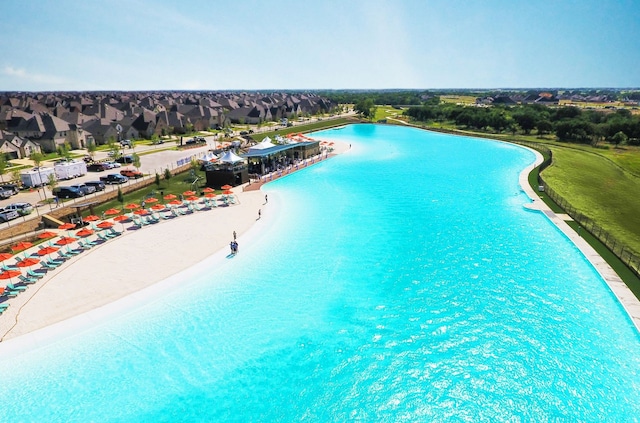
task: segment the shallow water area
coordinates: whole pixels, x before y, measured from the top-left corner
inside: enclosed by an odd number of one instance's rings
[[[4,399],[3,416],[10,421],[458,421],[634,421],[640,413],[640,380],[639,335],[605,283],[573,245],[540,213],[525,210],[522,205],[529,201],[518,185],[518,173],[533,161],[533,153],[516,146],[490,141],[431,133],[410,128],[369,125],[354,125],[313,134],[315,139],[344,141],[353,145],[350,151],[264,186],[279,213],[234,259],[215,262],[168,296],[88,331],[4,362],[2,373]]]

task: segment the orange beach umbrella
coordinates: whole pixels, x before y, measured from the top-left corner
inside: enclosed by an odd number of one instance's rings
[[[189,190],[182,193],[184,194],[182,195],[187,196],[192,196],[196,194],[194,191]]]
[[[166,200],[173,200],[177,198],[176,195],[172,194],[168,194],[163,197]]]
[[[56,244],[61,246],[70,244],[76,241],[76,238],[70,237],[63,237],[57,241]]]
[[[112,227],[113,225],[114,224],[108,221],[104,221],[96,225],[98,227],[102,229],[107,229]]]
[[[129,216],[123,215],[121,215],[116,217],[112,220],[120,222],[125,221],[130,219]]]
[[[160,201],[157,198],[151,197],[144,200],[146,204],[150,204]]]
[[[57,236],[57,234],[53,232],[49,231],[45,231],[38,235],[38,238],[43,239],[53,238],[53,237]]]
[[[0,253],[0,262],[3,261],[13,258],[13,254],[7,253]]]
[[[203,189],[203,192],[208,193],[212,193],[216,191],[214,189],[210,187],[207,187]]]
[[[64,223],[66,224],[59,225],[57,229],[66,230],[72,229],[76,227],[76,225],[72,223]]]
[[[76,235],[81,237],[85,237],[89,236],[93,234],[93,230],[86,228],[84,228],[75,233],[77,234]]]
[[[89,215],[84,218],[83,219],[83,220],[88,222],[95,221],[100,219],[100,217],[95,215]]]
[[[124,208],[130,210],[134,210],[138,208],[140,208],[140,206],[139,204],[131,203],[126,205],[125,204]]]
[[[15,265],[22,268],[23,267],[28,267],[36,265],[40,263],[40,260],[37,259],[32,257],[28,257],[23,260],[20,261]]]
[[[33,243],[26,241],[22,241],[12,246],[11,249],[14,251],[21,251],[29,248],[33,246]]]
[[[116,215],[120,213],[120,210],[118,210],[114,208],[111,208],[107,210],[103,213],[107,216]]]
[[[220,188],[223,190],[229,190],[233,188],[233,187],[227,184],[225,185],[224,185]]]

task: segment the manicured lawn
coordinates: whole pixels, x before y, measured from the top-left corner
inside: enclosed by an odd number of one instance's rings
[[[634,251],[636,255],[640,255],[640,196],[640,178],[626,172],[615,163],[600,155],[572,148],[552,147],[554,158],[553,164],[543,172],[544,179],[551,187],[585,215],[592,219]]]

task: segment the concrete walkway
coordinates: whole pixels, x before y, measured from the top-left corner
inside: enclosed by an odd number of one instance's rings
[[[519,183],[524,192],[531,198],[533,202],[529,204],[525,204],[524,207],[533,210],[540,211],[554,224],[575,244],[604,280],[627,312],[638,331],[640,331],[640,301],[626,285],[618,275],[611,267],[593,248],[593,247],[569,226],[566,222],[572,220],[567,214],[557,214],[550,209],[539,197],[529,184],[528,179],[529,173],[537,166],[542,163],[543,157],[536,151],[531,149],[529,150],[536,154],[536,159],[535,163],[523,170],[519,177]]]

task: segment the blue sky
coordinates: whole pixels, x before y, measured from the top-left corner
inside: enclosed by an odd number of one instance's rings
[[[467,0],[326,0],[303,1],[283,0],[186,0],[182,1],[146,0],[33,0],[1,0],[0,32],[4,47],[0,60],[0,91],[89,90],[178,90],[432,88],[640,87],[640,2],[636,0]]]

